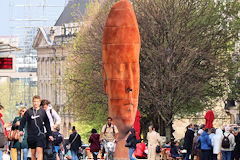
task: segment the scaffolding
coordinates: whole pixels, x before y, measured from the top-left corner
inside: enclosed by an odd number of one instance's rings
[[[19,42],[18,47],[22,50],[15,53],[13,52],[9,54],[15,54],[16,58],[16,72],[22,73],[27,72],[26,77],[11,77],[10,80],[9,89],[10,95],[9,99],[10,117],[13,118],[14,114],[13,110],[17,111],[16,110],[17,105],[21,102],[27,107],[31,107],[31,100],[33,95],[37,93],[37,79],[36,75],[37,69],[37,52],[32,47],[33,42],[35,38],[37,32],[37,28],[43,26],[53,26],[56,21],[60,15],[68,1],[69,0],[9,0],[9,12],[10,36],[16,37],[17,35]]]
[[[37,68],[37,64],[36,60],[37,52],[31,47],[37,32],[37,28],[41,26],[52,26],[60,15],[60,14],[64,7],[67,3],[67,0],[9,0],[9,11],[10,31],[11,35],[18,36],[20,42],[19,47],[23,51],[16,57],[23,60],[19,61],[19,64],[21,61],[25,68]]]

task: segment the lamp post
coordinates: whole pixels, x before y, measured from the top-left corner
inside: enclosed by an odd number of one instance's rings
[[[16,104],[15,107],[16,105],[16,110],[18,110],[18,105],[19,105],[16,100]]]

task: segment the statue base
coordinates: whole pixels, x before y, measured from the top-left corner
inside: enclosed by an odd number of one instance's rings
[[[129,154],[129,150],[126,146],[125,148],[126,141],[125,137],[124,139],[120,140],[116,143],[116,146],[114,154],[114,160],[129,160],[129,156],[128,152]]]

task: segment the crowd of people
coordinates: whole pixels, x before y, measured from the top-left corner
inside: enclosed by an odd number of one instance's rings
[[[198,130],[196,134],[195,133],[193,124],[190,124],[187,128],[184,139],[184,143],[183,148],[186,149],[186,154],[184,160],[189,160],[190,156],[192,160],[193,160],[195,156],[197,160],[215,160],[219,159],[226,160],[239,160],[240,156],[240,131],[238,126],[232,126],[228,125],[221,128],[213,128],[215,127],[208,128],[204,125],[201,125],[199,130]]]
[[[19,110],[17,118],[16,116],[12,123],[4,123],[2,118],[4,114],[4,107],[0,104],[0,160],[4,159],[3,156],[9,154],[12,160],[28,160],[28,154],[31,153],[31,160],[62,160],[60,154],[63,147],[65,149],[64,158],[71,160],[79,160],[78,152],[82,145],[81,137],[77,132],[75,126],[72,127],[72,133],[69,138],[67,143],[63,144],[64,140],[59,131],[60,131],[61,118],[53,108],[48,100],[41,100],[39,96],[33,96],[33,107],[28,109],[24,107]],[[154,127],[151,125],[147,134],[147,144],[136,138],[136,134],[134,128],[130,129],[126,139],[126,146],[129,150],[129,160],[136,160],[136,158],[146,158],[150,160],[155,160],[160,158],[160,153],[168,149],[172,159],[177,159],[181,158],[185,160],[193,159],[202,160],[215,160],[219,159],[226,160],[239,160],[240,156],[240,131],[238,126],[225,126],[222,128],[207,127],[202,124],[196,132],[196,127],[193,123],[187,126],[187,127],[182,148],[180,146],[179,142],[172,139],[162,146],[160,134],[156,132]],[[107,117],[107,123],[102,128],[102,129],[99,135],[96,129],[92,129],[90,137],[89,136],[90,150],[94,160],[97,160],[100,150],[102,154],[101,158],[107,157],[108,160],[113,160],[114,155],[115,145],[118,140],[118,134],[119,132],[117,126],[113,124],[111,117]],[[4,140],[6,136],[8,138],[8,142]],[[12,128],[8,132],[7,128]],[[147,147],[147,153],[144,152]]]
[[[5,160],[9,159],[14,160],[28,160],[28,158],[32,160],[60,160],[59,154],[63,146],[63,136],[59,133],[60,129],[61,119],[57,112],[53,108],[48,100],[41,100],[39,96],[33,96],[33,107],[28,109],[24,107],[19,110],[17,118],[16,116],[12,123],[4,123],[2,118],[4,114],[4,107],[0,104],[0,135],[4,134],[3,139],[1,136],[0,145],[0,160]],[[82,142],[80,135],[76,131],[75,127],[73,125],[72,132],[69,138],[68,143],[70,146],[68,150],[64,156],[68,159],[74,160],[78,160],[77,153]],[[7,128],[12,128],[8,131]],[[7,139],[9,141],[3,141]],[[31,156],[29,157],[29,153]]]

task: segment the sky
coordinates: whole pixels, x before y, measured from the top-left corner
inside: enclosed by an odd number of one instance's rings
[[[35,26],[39,27],[42,26],[52,26],[60,15],[63,10],[64,5],[66,4],[67,0],[5,0],[0,0],[0,18],[1,22],[0,29],[0,36],[4,36],[8,35],[15,34],[13,29],[10,29],[10,27],[15,26],[19,27],[26,26]],[[25,3],[34,5],[43,3],[43,1],[45,1],[46,4],[51,5],[55,5],[59,6],[54,8],[52,7],[46,7],[44,16],[42,13],[42,8],[38,8],[34,7],[30,10],[29,8],[24,9],[24,7],[12,7],[11,9],[9,5],[11,1],[11,4],[18,5],[25,4]],[[11,19],[12,17],[20,19],[27,18],[44,18],[48,19],[47,21],[43,22],[30,22],[30,23],[22,21],[9,21],[10,17]],[[45,14],[47,13],[50,15]]]
[[[9,25],[9,1],[7,0],[0,0],[0,18],[1,22],[0,25],[1,23],[0,28],[0,36],[3,35],[8,35],[10,34]]]

